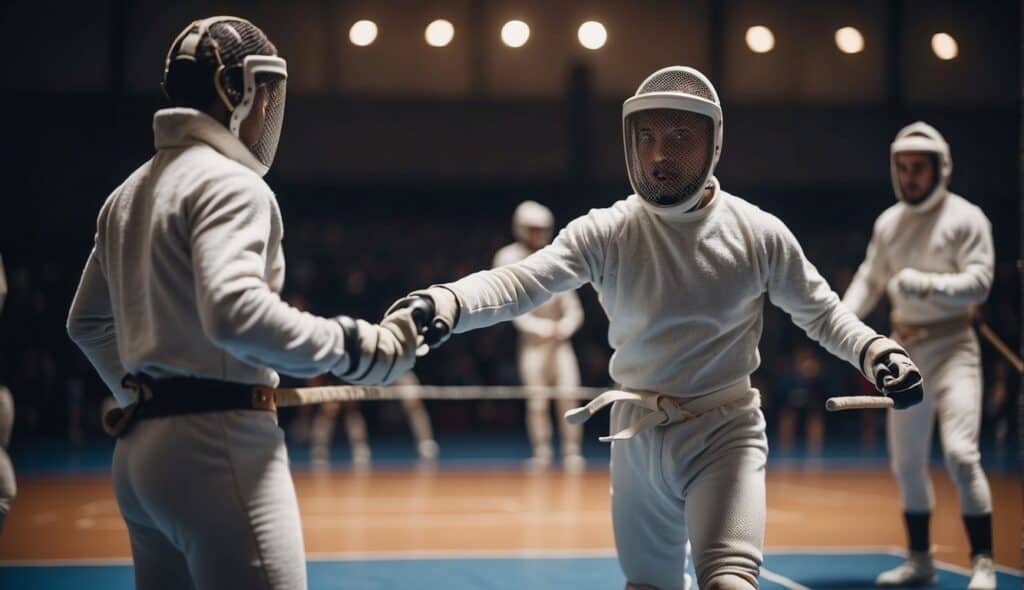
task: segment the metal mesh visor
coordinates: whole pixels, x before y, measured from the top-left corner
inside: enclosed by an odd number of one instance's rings
[[[637,91],[637,95],[655,92],[678,92],[695,96],[717,103],[717,99],[712,91],[704,81],[684,69],[668,69],[654,76],[645,82]]]
[[[216,40],[222,62],[228,68],[241,65],[244,58],[250,55],[277,55],[276,48],[259,28],[248,22],[240,20],[225,20],[211,25],[208,30],[209,36]],[[197,58],[202,62],[213,64],[217,62],[213,52],[211,40],[207,38],[200,43]],[[235,99],[235,104],[240,102],[242,89],[240,84],[232,90],[239,94]]]
[[[255,106],[246,118],[262,117],[262,131],[254,144],[247,146],[256,158],[264,165],[269,168],[273,162],[277,150],[283,123],[286,93],[286,79],[279,76],[257,76],[258,92],[266,92],[265,109],[261,114]]]
[[[694,112],[671,109],[652,109],[635,112],[626,117],[625,125],[628,172],[640,197],[658,206],[671,206],[683,202],[704,188],[710,175],[714,146],[714,124],[711,118]]]

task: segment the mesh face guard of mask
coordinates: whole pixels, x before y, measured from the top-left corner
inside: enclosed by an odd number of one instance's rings
[[[644,80],[634,96],[623,103],[623,132],[627,170],[633,190],[648,204],[658,209],[690,210],[698,204],[711,177],[721,152],[723,132],[723,119],[718,97],[710,81],[694,68],[675,66],[659,70]]]
[[[256,133],[245,133],[251,140],[244,143],[263,168],[260,172],[264,175],[274,160],[282,127],[286,93],[287,68],[285,60],[276,55],[276,50],[260,29],[245,19],[228,16],[219,16],[193,22],[182,31],[172,44],[165,61],[164,90],[169,93],[167,82],[169,69],[177,62],[198,62],[204,37],[207,42],[214,69],[212,83],[218,97],[230,113],[228,128],[233,135],[241,139],[243,127],[257,129]]]

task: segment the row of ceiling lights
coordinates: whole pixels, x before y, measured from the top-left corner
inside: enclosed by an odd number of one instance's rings
[[[583,47],[593,50],[602,48],[607,40],[607,31],[602,23],[595,21],[588,21],[581,24],[577,31],[578,40]],[[428,45],[435,47],[445,47],[453,40],[455,31],[453,23],[444,19],[437,19],[428,24],[424,32],[424,37]],[[530,26],[521,20],[513,20],[504,23],[500,34],[502,42],[508,47],[517,48],[524,46],[530,38]],[[364,47],[373,43],[377,38],[378,30],[376,23],[370,20],[359,20],[352,25],[349,31],[349,40],[356,46]]]
[[[757,25],[746,29],[745,40],[748,48],[755,53],[766,53],[772,51],[775,45],[774,33],[767,26]],[[837,48],[844,53],[851,54],[859,53],[864,50],[865,42],[863,35],[857,28],[848,26],[836,30],[834,36]],[[959,52],[957,40],[950,34],[943,32],[933,33],[931,40],[931,48],[936,57],[943,60],[951,60],[957,57]]]
[[[577,28],[577,37],[580,44],[587,49],[596,50],[604,46],[607,41],[607,31],[603,24],[597,21],[586,21]],[[766,53],[773,50],[775,45],[775,36],[771,29],[762,25],[748,27],[744,38],[749,49],[756,53]],[[424,32],[425,41],[432,47],[444,47],[452,42],[455,32],[454,24],[444,19],[438,19],[428,24]],[[530,26],[521,20],[510,20],[502,26],[500,35],[502,41],[507,47],[516,48],[524,46],[530,38]],[[847,26],[836,30],[834,37],[838,49],[844,53],[855,54],[864,51],[865,41],[861,32],[855,27]],[[378,35],[378,28],[375,22],[368,20],[359,20],[352,25],[349,31],[349,40],[356,46],[364,47],[373,43]],[[947,33],[942,32],[933,34],[931,40],[931,47],[936,56],[944,61],[954,59],[958,54],[958,45],[955,39]]]

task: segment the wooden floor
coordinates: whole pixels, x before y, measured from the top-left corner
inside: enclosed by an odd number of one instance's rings
[[[609,550],[614,547],[610,522],[607,471],[597,469],[575,476],[556,472],[533,474],[514,471],[421,471],[297,473],[295,478],[309,554],[427,551]],[[902,546],[904,535],[894,482],[885,470],[772,471],[768,472],[768,548]],[[19,494],[0,540],[0,561],[129,558],[127,535],[116,506],[109,477],[38,477],[19,480]],[[1011,474],[989,475],[995,504],[994,521],[996,560],[1003,565],[1020,568],[1022,493],[1019,479]],[[933,472],[937,498],[931,534],[940,560],[967,566],[967,546],[954,489],[943,471]]]

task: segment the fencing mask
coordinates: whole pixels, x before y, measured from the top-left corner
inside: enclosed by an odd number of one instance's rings
[[[930,209],[941,201],[947,190],[952,171],[952,160],[949,146],[939,131],[927,123],[918,121],[901,129],[891,145],[890,156],[891,177],[896,197],[912,209],[922,211]],[[900,178],[900,164],[896,158],[897,154],[909,152],[928,154],[934,165],[934,181],[930,189],[913,187],[925,195],[918,197],[906,193]]]
[[[554,220],[552,212],[547,207],[529,199],[520,204],[516,209],[513,216],[513,232],[517,241],[532,248],[539,246],[531,243],[530,229],[537,229],[543,232],[540,240],[545,244],[550,242],[554,227]]]
[[[166,95],[178,105],[202,109],[218,98],[230,114],[228,130],[243,142],[262,167],[261,174],[265,174],[274,160],[282,127],[286,92],[287,69],[285,60],[277,56],[276,48],[260,29],[245,19],[229,16],[218,16],[192,22],[180,33],[170,47],[166,59],[162,86]]]
[[[656,71],[642,82],[635,95],[623,103],[623,130],[627,171],[633,190],[653,212],[690,211],[699,203],[709,182],[721,152],[723,137],[723,118],[718,96],[712,84],[702,73],[690,67],[672,66]]]

